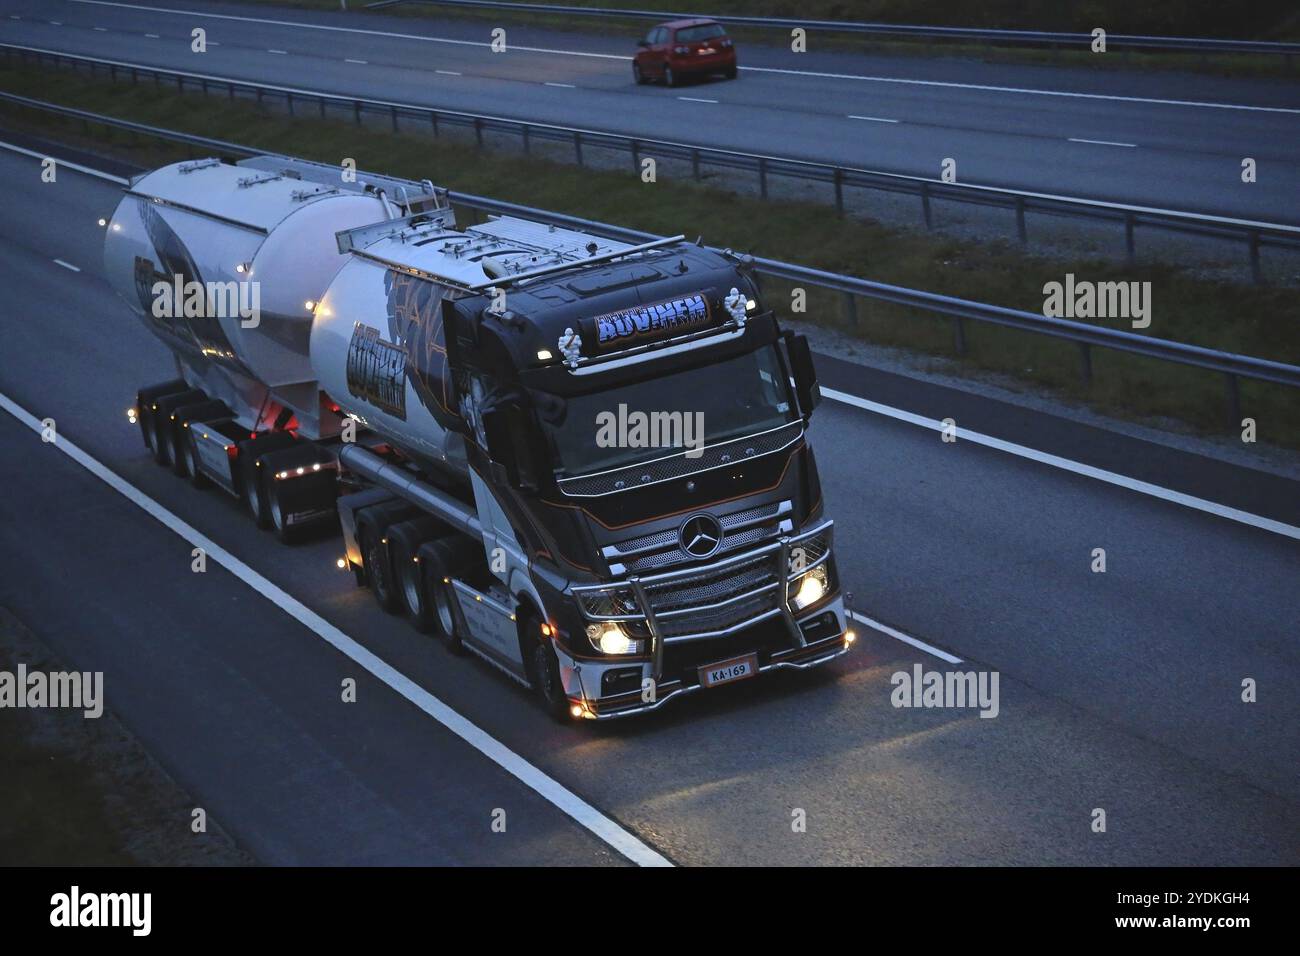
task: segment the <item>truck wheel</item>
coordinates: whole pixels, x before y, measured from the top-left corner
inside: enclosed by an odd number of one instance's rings
[[[153,403],[159,398],[169,394],[181,392],[188,389],[188,383],[182,378],[138,389],[135,406],[137,419],[145,446],[152,454],[155,450],[154,431],[154,414],[152,410]]]
[[[150,404],[154,445],[153,449],[155,461],[162,466],[175,468],[178,455],[178,447],[175,437],[176,427],[175,413],[184,406],[207,402],[207,397],[201,390],[189,389],[157,397]]]
[[[284,543],[293,543],[302,538],[307,531],[335,518],[338,492],[334,456],[311,440],[300,439],[277,450],[268,449],[259,457],[266,494],[266,507],[271,527]]]
[[[432,630],[432,605],[428,598],[425,577],[421,566],[425,559],[421,557],[422,545],[447,531],[446,526],[435,518],[425,516],[393,525],[388,529],[389,547],[395,580],[407,615],[414,627],[423,633]]]
[[[476,543],[451,535],[424,544],[419,551],[420,566],[429,616],[431,632],[455,654],[462,653],[465,627],[455,590],[449,579],[467,577],[475,557],[475,550],[481,555],[481,547]]]
[[[164,424],[168,427],[170,443],[173,453],[172,469],[180,477],[192,476],[195,472],[191,460],[195,457],[190,436],[190,422],[213,416],[225,417],[230,415],[230,410],[222,400],[205,400],[199,402],[187,403],[174,409],[168,420]]]
[[[725,78],[730,79],[736,79],[738,74],[738,68],[735,66],[730,66],[725,72]]]
[[[242,477],[243,499],[257,527],[262,528],[269,528],[270,520],[267,504],[266,469],[259,466],[254,441],[240,442],[240,465]]]
[[[634,80],[637,85],[644,85],[647,81],[643,74],[639,64],[634,61],[632,65],[632,68]]]
[[[541,626],[535,615],[530,615],[524,623],[525,640],[531,644],[531,652],[525,657],[531,682],[543,711],[558,722],[568,723],[570,703],[564,691],[557,658],[549,638],[541,635]]]
[[[284,449],[297,441],[292,434],[285,432],[268,432],[240,442],[237,446],[242,500],[259,528],[270,528],[269,497],[268,493],[269,469],[261,464],[263,457],[272,452]]]
[[[393,571],[387,546],[384,542],[383,536],[375,527],[366,527],[360,531],[359,544],[365,566],[368,581],[376,601],[386,613],[396,613],[399,603],[399,595],[394,586]]]
[[[664,82],[667,87],[674,87],[678,85],[678,80],[671,67],[666,65],[664,66]]]
[[[200,489],[206,488],[211,484],[210,480],[201,470],[198,463],[198,457],[195,437],[191,429],[185,429],[183,449],[188,473],[193,486]]]

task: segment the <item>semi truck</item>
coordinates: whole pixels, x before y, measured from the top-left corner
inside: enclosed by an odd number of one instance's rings
[[[808,341],[781,327],[762,296],[750,258],[679,236],[638,244],[506,215],[460,228],[445,188],[280,156],[179,162],[133,178],[105,227],[105,269],[116,291],[175,355],[174,377],[139,389],[130,413],[155,461],[198,486],[218,488],[239,499],[253,520],[289,543],[342,533],[340,562],[387,612],[404,614],[417,629],[484,660],[534,692],[543,710],[559,720],[601,720],[654,710],[676,698],[773,671],[810,669],[844,654],[853,643],[807,423],[820,397]]]

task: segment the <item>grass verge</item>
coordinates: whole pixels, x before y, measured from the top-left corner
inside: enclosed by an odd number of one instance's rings
[[[1030,256],[1005,243],[963,244],[932,234],[917,234],[858,219],[838,217],[824,207],[795,202],[768,201],[661,175],[660,181],[649,185],[630,171],[593,169],[474,147],[472,143],[431,137],[426,130],[394,134],[387,128],[290,117],[253,104],[120,82],[116,85],[65,72],[0,68],[0,88],[170,129],[186,131],[334,164],[349,156],[362,168],[436,182],[454,189],[665,234],[704,234],[708,242],[828,270],[1040,313],[1045,283],[1072,273],[1081,280],[1151,282],[1152,323],[1143,334],[1300,365],[1300,298],[1293,289],[1256,287],[1193,278],[1166,264],[1117,265],[1108,261]],[[1123,417],[1172,417],[1204,432],[1222,432],[1226,418],[1224,377],[1124,354],[1093,349],[1091,381],[1082,381],[1079,349],[1073,343],[967,322],[967,352],[959,358],[967,368],[995,371]],[[871,342],[948,356],[954,354],[952,321],[883,303],[859,299],[851,310],[838,295],[809,288],[806,319]],[[187,156],[186,149],[5,105],[0,112],[11,126],[106,150],[147,167]],[[1287,388],[1242,381],[1242,413],[1256,420],[1261,441],[1300,448],[1300,404]],[[780,311],[790,303],[789,289],[771,281],[767,299]],[[1097,323],[1127,329],[1126,319]]]
[[[14,709],[0,708],[0,859],[7,866],[246,865],[254,863],[209,816],[207,833],[193,834],[190,824],[194,801],[156,764],[130,732],[107,709],[97,719],[86,719],[80,710]],[[0,669],[15,674],[21,661],[29,672],[65,672],[70,669],[4,608],[0,608]]]

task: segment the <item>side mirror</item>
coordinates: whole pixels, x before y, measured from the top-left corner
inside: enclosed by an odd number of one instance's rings
[[[820,390],[808,340],[805,335],[788,335],[786,343],[795,385],[796,397],[804,417],[808,419],[821,400]]]
[[[525,490],[536,490],[538,486],[536,462],[530,436],[536,433],[536,429],[523,409],[515,401],[507,401],[482,409],[481,415],[488,453],[494,464],[499,466],[504,478],[510,485]]]

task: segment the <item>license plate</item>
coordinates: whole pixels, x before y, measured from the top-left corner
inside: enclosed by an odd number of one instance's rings
[[[754,652],[746,655],[699,668],[699,677],[701,685],[708,687],[716,686],[754,676],[758,671],[757,656]]]

